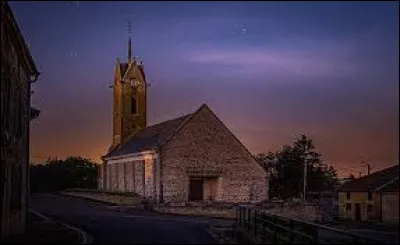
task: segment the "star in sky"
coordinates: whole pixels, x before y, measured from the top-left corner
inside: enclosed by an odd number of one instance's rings
[[[72,57],[77,57],[78,53],[75,51],[70,51],[69,56]]]
[[[75,1],[71,2],[67,2],[66,5],[69,9],[70,8],[77,10],[79,7],[79,1]]]
[[[238,30],[241,34],[245,34],[247,32],[247,28],[246,28],[245,24],[239,24],[238,26]]]

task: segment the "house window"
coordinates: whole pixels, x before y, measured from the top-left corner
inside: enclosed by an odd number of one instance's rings
[[[133,94],[131,97],[131,114],[137,114],[137,101],[135,96]]]
[[[367,206],[367,212],[372,212],[372,205],[370,204],[368,205]]]
[[[346,204],[346,211],[351,211],[351,204],[347,203],[349,204]]]
[[[372,200],[372,192],[368,192],[368,200]]]
[[[350,192],[347,192],[346,194],[348,201],[350,198]]]

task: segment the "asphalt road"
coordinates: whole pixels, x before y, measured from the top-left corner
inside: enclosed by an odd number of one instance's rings
[[[109,208],[103,204],[89,201],[81,199],[55,195],[44,195],[32,195],[30,202],[30,208],[35,211],[54,219],[81,229],[89,233],[94,244],[110,243],[149,244],[215,244],[216,242],[206,230],[209,219],[195,219],[142,211],[126,212],[120,212]]]
[[[351,229],[348,231],[355,233],[365,236],[372,237],[376,239],[378,239],[385,242],[385,243],[392,244],[399,244],[399,232],[389,232],[379,231],[368,229]]]

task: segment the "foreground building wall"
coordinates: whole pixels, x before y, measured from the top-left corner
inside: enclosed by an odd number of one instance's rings
[[[28,174],[29,152],[29,122],[31,117],[30,96],[30,90],[31,82],[37,79],[38,74],[28,49],[22,37],[10,8],[7,2],[1,0],[1,97],[0,101],[1,111],[1,141],[0,152],[1,150],[0,193],[1,206],[0,213],[0,230],[1,238],[11,235],[24,233],[26,228],[28,197]]]

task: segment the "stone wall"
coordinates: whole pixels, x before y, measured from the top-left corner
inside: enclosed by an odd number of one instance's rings
[[[144,174],[145,176],[144,169],[144,161],[140,160],[139,161],[135,161],[135,184],[136,188],[135,189],[135,193],[140,194],[138,195],[144,196],[145,194],[145,190],[144,185],[145,187]]]
[[[151,199],[155,198],[156,194],[156,186],[155,179],[156,181],[155,174],[156,176],[155,169],[155,161],[152,159],[146,159],[145,162],[144,166],[145,168],[145,195],[146,197]]]
[[[147,158],[143,160],[131,160],[127,157],[125,162],[123,159],[118,162],[107,163],[105,169],[105,173],[101,176],[108,176],[108,178],[104,178],[105,183],[103,185],[106,190],[110,191],[133,192],[140,195],[147,197],[151,199],[156,199],[157,194],[159,191],[156,181],[157,181],[156,176],[160,174],[156,172],[156,163],[155,159],[151,158]]]
[[[135,163],[133,162],[127,162],[125,166],[125,179],[126,191],[131,192],[135,192],[135,180],[134,167]]]
[[[118,186],[119,178],[117,168],[117,164],[111,164],[111,191],[118,191]]]
[[[164,145],[161,149],[163,192],[164,201],[169,202],[179,202],[188,200],[189,178],[188,169],[195,169],[206,172],[220,172],[219,188],[217,188],[217,197],[218,201],[238,202],[253,202],[262,201],[268,199],[268,180],[267,175],[246,149],[225,126],[212,112],[209,108],[205,106],[188,121],[167,144]]]
[[[117,163],[116,166],[117,166],[118,176],[118,185],[117,190],[123,192],[125,191],[125,164],[129,164],[127,163]]]
[[[98,166],[98,174],[97,179],[98,189],[102,190],[106,188],[104,186],[105,182],[103,181],[105,178],[105,173],[104,169],[106,165],[104,164],[102,164]]]
[[[108,164],[106,164],[106,169],[105,167],[106,171],[105,176],[107,177],[106,180],[105,186],[106,190],[111,190],[112,188],[111,184],[112,182],[112,166]]]
[[[399,193],[384,193],[382,196],[382,218],[383,222],[388,223],[395,223],[399,224]]]

